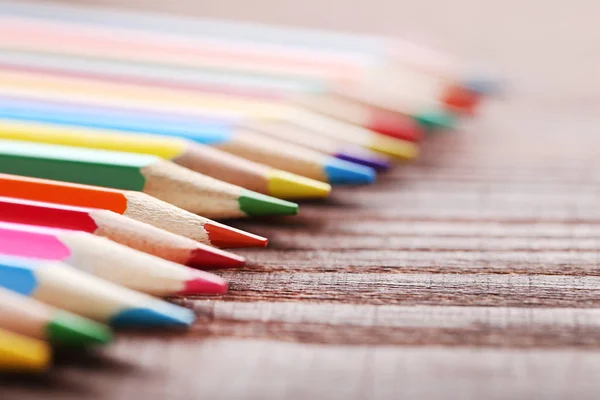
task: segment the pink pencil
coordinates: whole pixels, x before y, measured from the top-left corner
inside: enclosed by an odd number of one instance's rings
[[[84,232],[57,229],[10,223],[0,222],[0,255],[5,255],[63,262],[83,271],[130,288],[159,296],[205,294],[221,294],[227,292],[228,287],[227,282],[218,276],[164,260],[132,249],[103,238]]]

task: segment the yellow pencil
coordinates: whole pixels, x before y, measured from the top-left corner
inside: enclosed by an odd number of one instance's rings
[[[150,134],[134,133],[65,124],[59,124],[0,118],[0,138],[62,145],[154,155],[208,176],[261,193],[284,199],[321,198],[329,196],[331,188],[329,184],[258,164],[219,150],[180,138]]]

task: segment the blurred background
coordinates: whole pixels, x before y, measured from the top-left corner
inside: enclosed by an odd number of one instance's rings
[[[349,2],[345,0],[314,0],[292,1],[268,0],[186,0],[164,1],[129,0],[74,0],[62,2],[70,4],[94,4],[135,9],[146,9],[165,12],[293,25],[396,35],[490,66],[509,77],[511,89],[526,92],[538,101],[546,103],[552,99],[538,93],[544,90],[587,97],[600,93],[600,84],[596,74],[600,63],[596,50],[600,44],[597,23],[600,4],[593,0],[557,1],[534,0],[525,1],[515,0],[496,1],[464,0],[445,1],[441,0],[361,0]]]

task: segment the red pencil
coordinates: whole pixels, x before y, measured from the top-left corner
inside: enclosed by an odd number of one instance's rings
[[[192,240],[106,210],[90,209],[10,198],[0,196],[0,221],[7,222],[87,232],[98,236],[102,236],[137,250],[145,252],[167,260],[195,267],[224,268],[241,266],[245,264],[245,258],[233,254]]]

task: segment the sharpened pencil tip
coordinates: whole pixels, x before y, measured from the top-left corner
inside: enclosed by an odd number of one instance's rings
[[[491,96],[500,94],[503,90],[504,83],[501,78],[496,74],[488,72],[482,72],[481,70],[477,72],[469,72],[466,78],[462,79],[460,85],[479,94],[486,96]]]
[[[46,342],[2,329],[0,329],[0,369],[4,372],[10,371],[15,372],[36,372],[45,370],[49,366],[52,356],[50,346]]]
[[[208,246],[200,245],[198,247],[190,252],[189,265],[200,267],[213,268],[233,268],[243,266],[246,262],[245,258],[223,250]]]
[[[27,353],[21,352],[17,353],[12,351],[10,357],[11,359],[11,365],[8,369],[14,372],[40,372],[47,369],[52,358],[50,348],[46,343],[42,342],[40,345],[32,349],[28,349]]]
[[[113,338],[112,334],[108,327],[98,323],[68,313],[60,312],[51,322],[47,327],[47,334],[50,341],[55,344],[72,347],[92,346],[110,343]]]
[[[458,85],[452,85],[446,89],[442,100],[447,107],[447,108],[460,114],[474,114],[481,101],[482,95],[465,87]]]
[[[332,184],[369,184],[374,182],[376,178],[376,172],[371,168],[331,157],[326,162],[325,167],[325,171],[329,179]]]
[[[270,195],[278,198],[287,199],[300,199],[323,198],[328,197],[331,191],[331,187],[329,184],[294,174],[279,170],[271,170],[268,179],[268,190]]]
[[[382,155],[381,156],[373,152],[369,152],[368,150],[362,151],[359,149],[351,149],[347,150],[341,151],[334,155],[336,158],[353,163],[361,165],[372,168],[378,172],[382,172],[388,170],[391,166],[391,162],[389,159]]]
[[[241,210],[249,216],[288,215],[294,215],[298,214],[299,206],[295,203],[260,194],[249,190],[244,190],[238,200],[239,205]]]
[[[415,119],[410,116],[392,112],[391,111],[374,109],[372,113],[372,120],[367,128],[378,133],[404,140],[418,142],[423,139],[424,135],[423,129]]]
[[[133,308],[122,311],[111,319],[111,325],[120,328],[145,328],[168,327],[187,327],[193,324],[196,318],[195,314],[188,309],[157,300],[156,302],[150,303],[148,307],[144,308]]]
[[[228,282],[224,279],[216,275],[198,271],[199,276],[186,282],[185,287],[182,291],[177,294],[182,296],[199,295],[217,295],[226,294],[228,291]]]
[[[0,369],[3,371],[26,372],[32,372],[43,371],[49,366],[52,356],[50,347],[46,342],[3,330],[0,330]]]
[[[440,109],[436,109],[434,110],[426,111],[415,116],[416,120],[427,129],[454,129],[457,123],[457,119],[455,115],[451,111]]]
[[[398,160],[412,160],[418,157],[420,151],[417,143],[397,139],[381,135],[377,135],[372,137],[369,145],[369,149],[394,158]]]
[[[214,246],[221,248],[234,248],[257,247],[266,247],[268,243],[268,239],[263,237],[212,221],[211,221],[204,224],[204,228],[207,232],[209,237],[210,243]]]

